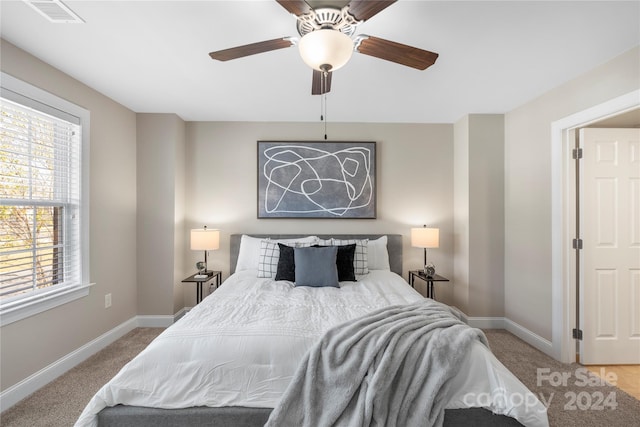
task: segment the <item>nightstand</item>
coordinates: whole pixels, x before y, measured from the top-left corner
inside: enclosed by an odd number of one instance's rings
[[[193,277],[201,273],[196,273],[181,281],[184,283],[196,283],[196,304],[202,301],[203,297],[203,284],[208,282],[214,279],[216,280],[216,288],[220,287],[222,276],[222,271],[207,271],[207,277],[203,278],[197,278]]]
[[[434,282],[449,282],[449,279],[446,278],[435,273],[433,276],[426,276],[422,270],[410,270],[409,273],[409,284],[414,288],[414,282],[415,278],[419,278],[427,283],[427,298],[435,299]]]

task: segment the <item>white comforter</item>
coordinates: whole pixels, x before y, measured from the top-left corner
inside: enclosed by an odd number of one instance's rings
[[[236,406],[274,408],[292,378],[299,363],[313,343],[330,327],[386,306],[413,302],[423,298],[399,276],[388,271],[374,270],[356,282],[341,282],[341,288],[322,288],[294,287],[291,282],[256,278],[256,271],[235,272],[213,295],[206,298],[181,319],[158,336],[148,347],[129,363],[93,397],[77,421],[76,426],[97,426],[96,414],[105,407],[120,404],[170,409],[203,406],[217,407]],[[545,407],[482,344],[476,343],[450,388],[455,391],[446,408],[485,407],[496,413],[512,416],[526,426],[541,427],[548,425]]]

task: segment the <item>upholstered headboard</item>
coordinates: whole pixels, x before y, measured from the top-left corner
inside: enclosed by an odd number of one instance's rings
[[[403,243],[401,234],[386,234],[387,238],[387,248],[389,256],[390,270],[402,276],[403,274],[402,255]],[[234,273],[236,267],[242,234],[232,234],[230,237],[230,274]],[[386,235],[384,234],[313,234],[322,239],[334,238],[341,239],[368,239],[373,240]],[[310,234],[251,234],[247,233],[248,236],[262,238],[283,239],[303,237]]]

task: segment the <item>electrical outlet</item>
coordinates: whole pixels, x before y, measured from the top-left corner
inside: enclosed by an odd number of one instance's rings
[[[105,308],[107,308],[111,307],[112,303],[112,297],[111,293],[107,293],[109,294],[105,294]]]

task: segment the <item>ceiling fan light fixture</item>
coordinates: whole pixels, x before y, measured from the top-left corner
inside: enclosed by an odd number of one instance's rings
[[[353,53],[353,42],[351,38],[345,34],[337,30],[331,29],[320,29],[308,33],[302,37],[298,44],[300,54],[304,62],[313,69],[320,71],[334,71],[345,65],[349,60]]]

